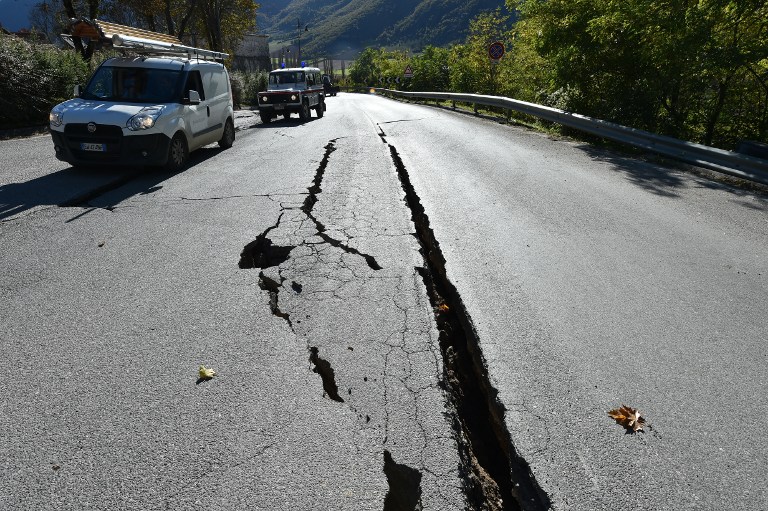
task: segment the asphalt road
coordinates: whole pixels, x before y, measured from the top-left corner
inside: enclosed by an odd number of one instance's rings
[[[441,246],[449,276],[461,294],[478,333],[490,373],[507,411],[505,420],[516,447],[556,509],[755,509],[767,500],[768,457],[762,417],[768,409],[768,320],[768,197],[660,165],[435,108],[408,106],[367,98],[358,101],[400,154]],[[606,413],[623,404],[639,409],[648,421],[644,434],[627,434]]]
[[[418,198],[445,263],[443,270],[458,294],[503,409],[508,437],[553,509],[756,509],[766,500],[767,452],[762,432],[766,411],[768,198],[761,192],[734,187],[663,166],[444,109],[400,103],[375,96],[342,94],[329,100],[326,116],[301,125],[296,119],[262,126],[250,112],[238,113],[238,138],[232,150],[202,149],[187,171],[173,175],[141,170],[76,171],[54,159],[47,136],[0,142],[0,297],[0,354],[5,370],[0,412],[0,509],[296,509],[415,509],[463,509],[474,502],[467,495],[468,451],[446,383],[435,306],[426,287],[424,250],[414,234],[412,198]],[[638,408],[647,419],[645,433],[627,434],[606,412],[623,404]],[[210,381],[196,382],[198,365],[212,366],[219,374]]]

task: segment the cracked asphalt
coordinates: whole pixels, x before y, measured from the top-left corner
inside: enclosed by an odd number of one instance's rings
[[[252,113],[238,113],[238,138],[233,150],[204,149],[196,155],[191,169],[175,175],[108,169],[75,171],[45,155],[46,137],[1,143],[9,155],[32,144],[43,154],[3,173],[2,271],[0,281],[3,299],[0,345],[6,381],[0,414],[0,509],[190,509],[209,505],[227,509],[397,509],[397,502],[421,505],[425,509],[462,509],[466,503],[452,414],[441,379],[442,364],[433,312],[417,268],[424,263],[388,150],[366,118],[328,130],[321,120],[278,122],[262,129],[251,123]],[[266,257],[258,268],[239,268],[244,250],[259,236],[291,251],[274,266]],[[216,378],[195,384],[199,364],[216,369]],[[329,397],[325,380],[331,377],[339,399]],[[64,183],[52,197],[45,185]]]
[[[55,160],[48,136],[0,142],[0,358],[4,372],[0,404],[0,509],[70,510],[161,509],[295,510],[518,509],[502,491],[517,495],[522,509],[756,509],[766,500],[767,456],[760,418],[766,410],[767,202],[763,193],[710,180],[659,164],[437,108],[401,103],[373,96],[343,94],[329,99],[326,117],[261,124],[253,111],[236,112],[237,139],[230,151],[209,147],[194,153],[191,168],[176,174],[137,169],[74,170]],[[648,421],[646,433],[626,434],[605,412],[622,404],[639,407]],[[468,357],[458,349],[458,323],[466,331]],[[218,373],[209,381],[196,380],[201,363]],[[454,374],[455,357],[470,359],[475,366]],[[509,481],[488,481],[501,470],[513,473]],[[481,416],[484,428],[473,430],[468,415]]]

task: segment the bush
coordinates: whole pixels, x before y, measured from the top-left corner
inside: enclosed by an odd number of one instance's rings
[[[239,71],[230,73],[233,95],[233,101],[236,108],[244,106],[254,106],[258,104],[258,93],[267,89],[268,79],[268,72],[263,70],[255,73],[250,73]]]
[[[48,120],[48,113],[54,105],[71,97],[74,85],[85,83],[91,72],[91,66],[80,58],[75,51],[62,50],[50,45],[37,43],[30,43],[13,36],[0,35],[0,75],[8,78],[0,81],[0,129],[6,129],[45,125]]]

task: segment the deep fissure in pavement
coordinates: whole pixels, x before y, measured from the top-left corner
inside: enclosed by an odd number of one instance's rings
[[[388,146],[404,192],[406,202],[411,212],[426,268],[418,269],[428,290],[439,332],[439,338],[444,364],[444,379],[457,413],[459,453],[462,461],[468,500],[475,510],[485,509],[496,511],[550,509],[549,499],[537,484],[526,461],[517,455],[504,422],[504,407],[497,397],[498,392],[490,382],[473,323],[458,292],[447,276],[444,257],[421,202],[414,189],[407,171],[395,147],[387,143],[383,130],[379,135]]]
[[[281,246],[273,245],[271,240],[267,236],[271,231],[279,227],[283,214],[282,212],[274,225],[269,227],[263,232],[252,242],[245,246],[241,254],[238,266],[242,269],[253,269],[258,268],[263,269],[276,266],[287,260],[290,256],[290,252],[296,247],[290,246]]]
[[[332,400],[343,403],[344,399],[339,396],[338,389],[335,379],[335,373],[330,363],[319,356],[319,349],[316,347],[309,347],[310,356],[309,359],[313,366],[312,371],[320,375],[325,393]]]
[[[384,450],[384,466],[383,470],[387,479],[389,488],[385,498],[383,511],[420,511],[422,508],[421,497],[421,483],[422,475],[420,471],[403,464],[399,464],[394,461],[389,450]]]
[[[279,282],[265,275],[264,272],[260,272],[259,279],[259,286],[262,290],[266,290],[269,294],[270,299],[269,304],[272,314],[283,319],[287,322],[289,327],[293,330],[293,325],[290,319],[290,314],[282,312],[279,306],[279,291],[282,286],[283,279]]]

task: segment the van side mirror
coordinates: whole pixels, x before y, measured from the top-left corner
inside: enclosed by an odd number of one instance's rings
[[[184,102],[191,105],[197,105],[201,103],[200,97],[199,93],[195,90],[189,90],[188,93],[188,101]]]
[[[73,95],[73,97],[77,98],[81,97],[82,90],[82,86],[78,84],[74,86]]]

